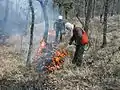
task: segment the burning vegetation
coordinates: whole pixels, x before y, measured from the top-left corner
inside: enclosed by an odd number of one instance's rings
[[[46,67],[48,72],[52,72],[57,69],[60,69],[60,66],[62,66],[64,62],[64,59],[67,55],[68,57],[68,52],[64,49],[60,49],[55,52],[55,53],[52,57],[52,62],[49,64],[44,67]]]
[[[40,44],[37,50],[37,52],[34,58],[34,62],[35,61],[37,60],[40,55],[41,57],[41,55],[43,51],[43,49],[47,48],[46,47],[46,44],[44,39],[43,38],[40,42]]]
[[[37,53],[36,54],[33,62],[36,63],[39,68],[42,68],[42,72],[53,72],[54,70],[61,69],[59,68],[63,65],[64,61],[64,59],[67,55],[68,57],[68,53],[67,49],[63,48],[57,48],[53,53],[49,55],[44,57],[45,58],[39,58],[42,57],[45,53],[49,54],[49,51],[52,52],[49,50],[48,52],[46,49],[51,48],[52,48],[52,50],[54,49],[50,46],[49,48],[49,45],[47,43],[46,44],[44,40],[41,40],[39,48],[37,49]],[[38,64],[39,63],[41,64]],[[40,66],[42,67],[39,67]]]

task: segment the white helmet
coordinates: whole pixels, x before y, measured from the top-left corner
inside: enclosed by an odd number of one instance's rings
[[[58,19],[63,19],[63,16],[59,15],[61,16],[58,16]]]
[[[74,26],[72,23],[68,22],[66,22],[65,25],[66,28],[70,30],[73,30]]]

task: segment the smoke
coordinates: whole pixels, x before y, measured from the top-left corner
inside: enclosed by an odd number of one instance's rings
[[[5,28],[1,31],[3,32],[9,36],[13,35],[17,33],[17,34],[20,33],[18,34],[23,34],[25,31],[26,24],[28,23],[26,19],[26,15],[23,11],[23,9],[26,9],[26,7],[23,8],[19,5],[16,4],[20,2],[15,2],[18,0],[2,0],[4,1],[0,1],[0,9],[3,9],[0,11],[1,15],[0,16],[0,20],[2,24],[4,27]]]
[[[0,22],[5,23],[5,25],[4,32],[8,34],[8,35],[21,34],[25,34],[23,33],[27,32],[28,28],[28,24],[29,25],[31,24],[29,23],[31,19],[30,17],[30,13],[28,1],[26,0],[7,0],[8,2],[7,1],[8,5],[8,10],[7,21],[6,23],[1,21],[3,20],[6,13],[5,11],[6,7],[6,0],[2,0],[1,2],[0,0]],[[50,28],[54,28],[51,26],[53,26],[53,22],[54,22],[58,15],[58,11],[57,8],[53,8],[53,4],[52,0],[48,0],[47,9],[48,16],[49,20]],[[35,11],[35,24],[44,24],[44,18],[42,10],[40,5],[38,1],[34,0],[33,0],[33,4]],[[41,27],[44,28],[44,25]],[[40,32],[41,34],[41,31]]]
[[[4,31],[0,31],[3,35],[3,32],[9,36],[10,37],[8,41],[9,45],[10,43],[15,50],[15,51],[18,50],[17,52],[18,52],[22,53],[25,57],[23,58],[26,58],[29,44],[30,28],[31,18],[31,14],[29,6],[28,0],[8,0],[8,15],[6,23],[2,21],[3,21],[4,15],[5,17],[5,13],[6,5],[5,0],[1,0],[3,1],[0,1],[0,27],[3,23],[5,25]],[[39,45],[39,43],[43,36],[45,27],[44,22],[44,16],[42,10],[42,9],[39,2],[35,0],[33,0],[33,4],[35,12],[35,22],[34,33],[33,48],[32,57],[34,57],[36,51]],[[53,4],[52,0],[48,0],[47,9],[48,18],[49,22],[49,30],[53,30],[53,25],[59,14],[58,12],[58,8],[53,8]],[[48,41],[52,42],[54,40],[54,36],[49,36],[48,39]]]
[[[44,18],[43,14],[42,9],[39,2],[35,1],[34,0],[34,5],[33,3],[36,12],[35,13],[36,16],[34,17],[36,17],[35,22],[36,22],[34,30],[34,40],[33,41],[34,45],[33,49],[34,47],[33,51],[34,49],[33,53],[33,56],[31,57],[34,57],[37,49],[38,49],[40,42],[40,40],[42,40],[45,28]],[[53,8],[53,4],[52,0],[48,0],[47,8],[47,12],[49,24],[49,31],[53,30],[53,27],[54,23],[58,16],[59,15],[58,10],[57,8]],[[55,36],[48,36],[48,42],[52,42],[55,38]]]

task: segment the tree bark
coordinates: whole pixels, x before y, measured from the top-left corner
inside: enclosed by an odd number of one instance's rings
[[[93,4],[92,13],[92,18],[94,18],[95,10],[95,8],[96,0],[93,0]]]
[[[103,35],[103,40],[102,49],[107,43],[106,37],[107,27],[107,20],[108,8],[108,4],[109,0],[106,0],[105,4],[104,17],[104,22]]]
[[[65,19],[67,19],[68,15],[68,13],[65,9]]]
[[[5,10],[5,15],[3,19],[3,23],[2,30],[4,31],[7,21],[8,17],[9,9],[9,0],[5,0],[6,5]]]
[[[105,2],[106,1],[102,1],[102,5],[101,8],[102,6],[100,13],[100,23],[102,23],[102,18],[104,13],[104,9],[105,5],[104,6]]]
[[[6,25],[8,17],[9,11],[9,0],[5,0],[5,15],[3,19],[4,20],[0,20],[0,39],[2,40],[2,44],[5,44],[5,39],[6,41],[5,37],[2,37],[1,32],[4,36],[5,35],[5,31],[4,33]]]
[[[39,0],[36,1],[40,1],[39,2],[43,11],[44,18],[45,22],[45,29],[43,38],[45,41],[46,42],[47,42],[48,34],[49,25],[48,18],[47,10],[46,6],[48,2],[48,0],[45,0],[43,4],[43,1]]]
[[[8,18],[9,6],[9,0],[6,0],[6,4],[5,13],[4,22],[6,23]]]
[[[115,0],[113,0],[112,6],[111,15],[112,17],[114,15],[115,7]]]
[[[59,6],[59,13],[61,16],[62,12],[62,8],[61,10],[62,6],[59,2],[58,8]]]
[[[92,6],[92,0],[88,0],[87,12],[86,15],[85,22],[85,26],[84,30],[87,32],[88,32],[89,24],[91,16],[91,14],[92,8],[91,10]]]
[[[118,0],[116,9],[116,13],[119,14],[120,12],[120,0]]]
[[[86,17],[87,11],[87,1],[89,0],[85,0],[85,8],[84,6],[85,10],[84,8],[85,17]]]
[[[32,0],[29,0],[29,6],[31,10],[32,16],[32,20],[30,30],[30,40],[28,54],[26,64],[28,66],[30,66],[30,60],[32,52],[33,44],[33,39],[34,25],[34,18],[35,20],[34,10],[32,2]]]
[[[80,19],[78,14],[76,14],[76,16],[80,23],[82,24],[83,28],[85,28],[84,22],[80,21],[82,20]]]

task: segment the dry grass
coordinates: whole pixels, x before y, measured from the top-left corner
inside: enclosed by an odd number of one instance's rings
[[[120,55],[119,44],[120,46],[119,30],[114,23],[112,22],[117,23],[117,21],[115,22],[114,18],[111,18],[109,21],[107,37],[108,44],[107,45],[105,48],[100,48],[100,47],[102,44],[102,25],[97,22],[100,22],[96,19],[91,23],[90,27],[89,36],[91,44],[91,46],[89,50],[85,52],[82,66],[80,67],[76,67],[75,65],[71,64],[71,57],[66,58],[62,69],[53,73],[51,76],[55,78],[56,78],[57,84],[54,85],[57,87],[57,90],[120,90],[120,68]],[[69,51],[73,51],[74,49],[73,45],[67,48]],[[64,44],[62,44],[62,47],[67,46]],[[115,30],[112,30],[111,32],[111,28],[115,28]],[[67,41],[66,43],[68,43]],[[71,52],[73,53],[75,52]]]
[[[0,46],[0,83],[4,82],[2,81],[9,83],[9,81],[13,81],[14,82],[10,84],[21,82],[27,82],[25,81],[33,79],[33,77],[35,77],[37,73],[35,73],[34,69],[30,69],[26,68],[25,63],[21,58],[22,57],[18,54],[13,52],[11,47],[4,46]]]
[[[70,57],[65,58],[65,62],[62,68],[62,69],[56,71],[48,75],[39,75],[33,70],[35,69],[28,70],[25,66],[24,62],[21,60],[19,55],[17,55],[13,52],[10,51],[8,47],[2,46],[0,46],[0,61],[1,59],[0,66],[0,79],[8,79],[15,80],[20,82],[22,81],[26,84],[31,85],[30,82],[36,86],[41,87],[43,87],[42,90],[46,90],[45,87],[49,88],[49,90],[120,90],[120,52],[119,48],[120,42],[120,32],[118,28],[115,23],[118,23],[115,17],[113,18],[109,18],[108,26],[107,39],[108,43],[106,47],[104,48],[99,48],[102,44],[102,30],[103,26],[99,23],[98,18],[93,19],[90,26],[89,34],[90,42],[91,46],[89,50],[85,52],[82,66],[81,67],[77,67],[71,63],[72,57],[73,59],[74,49],[75,51],[74,45],[70,46],[67,46],[68,42],[68,41],[65,40],[66,38],[68,39],[71,37],[65,37],[64,42],[59,45],[58,47],[62,48],[66,48],[69,52]],[[29,82],[27,83],[24,82]]]

